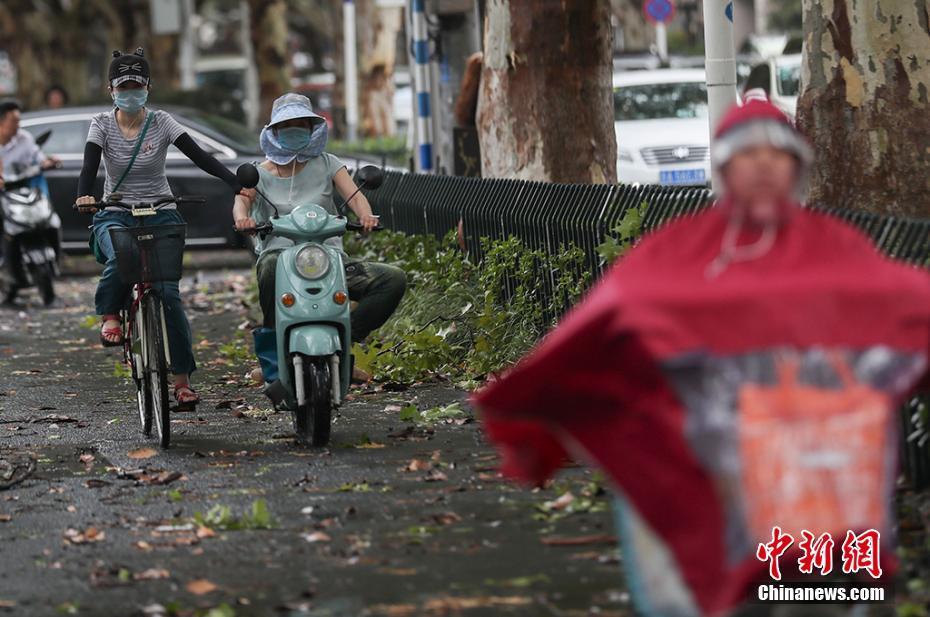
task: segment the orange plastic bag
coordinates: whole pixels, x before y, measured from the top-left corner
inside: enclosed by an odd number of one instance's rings
[[[863,528],[880,527],[885,520],[888,447],[892,402],[886,394],[857,381],[846,360],[837,354],[832,363],[843,384],[837,390],[802,384],[798,380],[799,364],[797,360],[779,360],[777,364],[778,381],[774,386],[750,384],[742,389],[738,398],[742,485],[749,531],[758,540],[769,538],[775,525],[799,539],[802,528],[817,534]]]

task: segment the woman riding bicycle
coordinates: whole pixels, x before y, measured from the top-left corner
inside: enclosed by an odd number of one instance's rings
[[[280,215],[287,215],[297,206],[309,203],[318,204],[332,214],[339,214],[334,203],[334,187],[343,200],[353,197],[347,204],[357,216],[366,233],[375,227],[378,221],[364,195],[356,192],[357,187],[341,161],[335,156],[324,151],[328,135],[328,127],[324,119],[314,112],[308,97],[290,92],[278,98],[273,105],[270,121],[261,133],[260,144],[267,160],[259,166],[259,190],[273,201]],[[399,268],[385,264],[344,259],[349,298],[358,303],[351,315],[352,341],[362,341],[373,331],[385,323],[397,307],[405,292],[407,275]],[[279,236],[256,241],[258,257],[256,268],[264,329],[275,328],[275,276],[277,260],[282,251],[295,243]],[[271,205],[253,191],[246,190],[236,197],[233,213],[236,228],[241,231],[248,231],[269,220],[274,213]],[[368,376],[356,369],[353,375],[353,381],[367,381]],[[326,241],[342,250],[342,239],[337,237]]]
[[[237,192],[240,188],[234,174],[200,148],[186,132],[167,112],[150,110],[145,105],[151,85],[149,64],[141,47],[127,55],[116,50],[109,68],[109,90],[116,109],[93,116],[89,130],[79,182],[76,204],[81,212],[94,212],[92,239],[99,259],[106,262],[95,296],[96,313],[102,316],[100,339],[105,347],[123,345],[119,312],[126,303],[131,288],[122,282],[117,270],[115,254],[108,231],[114,227],[132,227],[137,225],[136,217],[122,209],[111,207],[98,211],[92,191],[102,155],[105,165],[104,202],[116,195],[123,202],[150,202],[172,193],[165,172],[166,149],[173,144],[201,169],[225,182]],[[189,377],[196,367],[192,349],[191,328],[183,309],[177,280],[155,284],[163,299],[174,385],[174,392],[179,408],[190,409],[200,401],[190,384]],[[168,205],[146,220],[147,225],[184,224],[174,205]]]

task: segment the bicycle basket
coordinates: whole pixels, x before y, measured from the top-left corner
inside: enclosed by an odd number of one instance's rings
[[[186,224],[120,228],[114,227],[109,230],[116,258],[118,272],[124,284],[147,283],[163,281],[175,281],[181,279]]]

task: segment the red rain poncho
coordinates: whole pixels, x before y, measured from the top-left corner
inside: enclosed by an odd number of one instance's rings
[[[624,560],[636,579],[634,593],[653,602],[652,614],[718,614],[735,605],[751,581],[767,573],[767,565],[754,556],[759,543],[771,540],[771,528],[777,524],[800,540],[799,527],[834,534],[838,548],[847,530],[880,529],[886,574],[893,565],[890,511],[896,471],[896,410],[925,375],[930,334],[930,276],[880,255],[867,237],[834,217],[791,206],[770,251],[754,260],[729,264],[718,276],[708,277],[708,266],[718,257],[732,207],[725,202],[695,217],[674,222],[644,240],[608,272],[577,308],[517,367],[475,395],[489,439],[501,450],[505,474],[530,483],[544,482],[571,456],[606,471],[620,500]],[[759,237],[744,229],[741,245]]]

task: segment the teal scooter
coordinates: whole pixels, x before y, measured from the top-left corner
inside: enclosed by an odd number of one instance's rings
[[[260,328],[254,332],[256,350],[266,382],[265,392],[278,407],[291,410],[298,442],[315,446],[325,446],[330,438],[333,411],[342,403],[349,389],[352,371],[350,306],[342,256],[339,250],[323,243],[326,239],[342,235],[348,230],[362,230],[361,225],[349,222],[345,216],[332,215],[319,205],[310,203],[299,206],[286,216],[277,216],[277,207],[263,195],[276,212],[270,222],[256,227],[255,233],[292,239],[296,245],[283,251],[277,262],[275,289],[276,329]],[[355,175],[360,189],[377,189],[383,182],[383,172],[375,166],[365,166]],[[251,164],[244,164],[237,169],[238,182],[245,188],[255,188],[259,181],[258,170]]]

